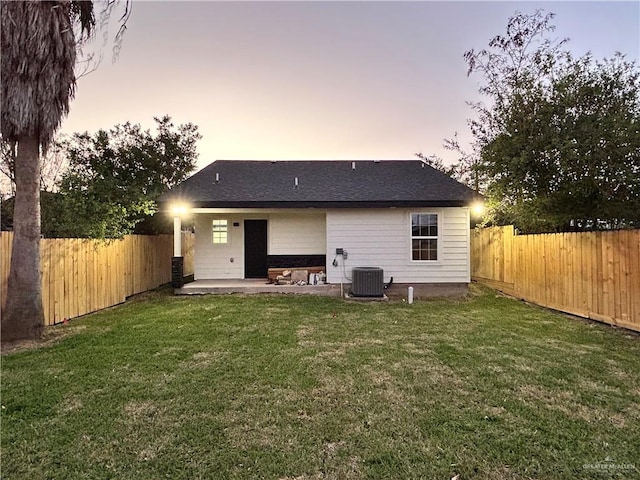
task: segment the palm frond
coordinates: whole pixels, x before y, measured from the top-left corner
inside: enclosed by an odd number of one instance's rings
[[[22,1],[0,2],[1,15],[1,36],[0,47],[2,51],[1,66],[2,83],[1,90],[1,131],[4,138],[12,142],[23,136],[37,135],[41,145],[45,147],[69,110],[69,102],[74,97],[76,80],[74,73],[77,42],[74,32],[74,24],[79,23],[81,36],[91,34],[95,23],[92,1]]]

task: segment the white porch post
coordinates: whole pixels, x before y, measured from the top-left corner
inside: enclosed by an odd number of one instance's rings
[[[174,257],[182,257],[181,238],[181,217],[177,214],[174,218]]]

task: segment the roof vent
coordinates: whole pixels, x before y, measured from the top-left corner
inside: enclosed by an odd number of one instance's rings
[[[299,185],[299,181],[298,177],[295,177],[294,180],[294,188],[296,188],[297,189]]]
[[[356,168],[356,162],[352,162],[352,170],[355,170]]]
[[[215,179],[215,183],[219,183],[220,179],[219,173],[217,172],[216,171]]]

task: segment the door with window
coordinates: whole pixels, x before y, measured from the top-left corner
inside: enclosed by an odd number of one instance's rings
[[[267,220],[244,220],[244,252],[245,278],[267,278],[268,274],[267,259]]]

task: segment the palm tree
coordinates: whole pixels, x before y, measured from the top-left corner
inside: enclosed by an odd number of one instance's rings
[[[40,152],[45,149],[69,108],[69,103],[74,95],[76,78],[74,72],[78,45],[92,34],[95,21],[92,1],[67,0],[48,1],[0,1],[1,23],[1,131],[3,141],[7,141],[15,150],[15,179],[16,189],[14,213],[14,234],[6,306],[2,313],[1,332],[3,341],[38,337],[44,327],[40,267]]]

